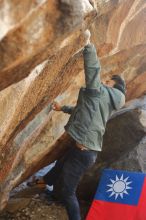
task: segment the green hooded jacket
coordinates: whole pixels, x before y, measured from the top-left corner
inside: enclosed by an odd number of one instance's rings
[[[118,109],[122,107],[125,103],[125,96],[122,92],[115,88],[111,88],[106,86],[101,83],[100,78],[100,65],[99,60],[97,57],[96,50],[93,44],[88,44],[84,49],[83,53],[84,59],[84,63],[85,77],[86,87],[80,89],[78,98],[77,103],[75,107],[69,106],[63,106],[62,109],[63,112],[71,114],[71,115],[67,124],[65,127],[66,132],[77,142],[92,150],[101,151],[102,145],[103,135],[105,131],[106,124],[113,111]]]

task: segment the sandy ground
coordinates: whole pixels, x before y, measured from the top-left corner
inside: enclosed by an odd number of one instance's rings
[[[0,220],[52,220],[68,220],[66,210],[62,204],[56,201],[56,202],[49,203],[48,196],[45,190],[43,189],[39,189],[35,187],[22,187],[21,185],[21,190],[19,190],[15,189],[12,193],[8,205],[5,210],[1,213],[0,214]],[[87,213],[89,207],[89,203],[84,201],[80,201],[81,212],[82,216],[82,220],[84,220]]]

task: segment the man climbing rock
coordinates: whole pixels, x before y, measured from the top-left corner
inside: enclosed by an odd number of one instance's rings
[[[117,110],[123,106],[125,102],[125,84],[123,79],[119,75],[115,75],[104,84],[100,81],[100,65],[99,60],[97,56],[95,47],[90,41],[90,33],[87,29],[86,34],[88,37],[88,41],[83,51],[84,63],[85,83],[86,85],[80,89],[78,97],[76,107],[66,106],[61,106],[55,102],[53,104],[53,109],[56,111],[62,111],[71,115],[67,124],[65,128],[66,131],[74,141],[75,145],[70,147],[66,155],[56,162],[56,165],[40,180],[35,183],[38,184],[43,184],[54,185],[58,180],[61,187],[61,196],[62,200],[65,205],[70,220],[81,220],[79,204],[78,200],[76,196],[76,190],[79,182],[81,178],[88,168],[90,168],[95,162],[97,157],[98,151],[102,151],[102,141],[107,121],[111,115],[114,110]]]

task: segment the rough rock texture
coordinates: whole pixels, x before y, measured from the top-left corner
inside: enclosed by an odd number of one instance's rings
[[[33,5],[30,2],[28,8],[33,7],[27,12],[22,16],[22,20],[13,22],[17,22],[14,28],[11,28],[11,31],[7,31],[7,35],[2,36],[0,47],[0,56],[1,60],[0,69],[1,72],[0,77],[1,80],[0,87],[1,90],[5,88],[10,84],[15,83],[19,81],[28,75],[32,69],[42,62],[49,58],[51,58],[53,54],[66,45],[66,43],[62,40],[68,40],[71,36],[73,31],[76,31],[83,22],[86,15],[92,11],[92,7],[87,0],[81,1],[68,1],[64,0],[58,1],[50,0],[41,1]],[[11,11],[16,6],[16,2],[11,3],[8,1],[3,1],[4,7],[11,7]],[[17,10],[12,14],[10,12],[10,23],[15,20],[14,15],[16,16]],[[17,2],[18,6],[17,6],[19,11],[22,6],[23,7],[24,3]],[[0,13],[6,13],[4,10]],[[3,16],[2,19],[6,19]],[[69,57],[72,55],[68,55],[68,59]],[[26,1],[26,5],[28,4]]]
[[[140,97],[145,93],[146,87],[145,81],[146,77],[146,4],[144,0],[116,0],[95,0],[98,11],[96,18],[96,11],[93,9],[88,0],[57,0],[15,1],[3,0],[0,3],[0,23],[1,27],[0,38],[0,105],[0,208],[4,207],[7,201],[11,189],[31,175],[46,164],[51,162],[58,158],[65,150],[71,140],[63,134],[63,127],[67,120],[67,116],[60,113],[55,113],[51,111],[50,104],[54,99],[66,104],[75,104],[79,88],[84,83],[82,53],[81,49],[86,43],[86,39],[84,35],[84,30],[89,27],[92,34],[92,40],[95,44],[101,61],[102,68],[101,75],[103,80],[115,73],[119,73],[126,79],[127,85],[127,101]],[[133,144],[129,143],[129,149],[125,143],[124,152],[122,149],[123,145],[118,145],[120,150],[118,158],[124,155],[137,146],[144,135],[144,130],[139,127],[140,122],[137,111],[133,111],[122,114],[129,118],[131,124],[129,130],[134,132],[140,129],[140,136],[133,140]],[[143,172],[145,168],[145,160],[143,157],[144,143],[139,149],[139,164]],[[110,161],[110,164],[115,161],[117,154],[110,154],[112,158],[108,157],[110,151],[107,149],[102,157]],[[118,123],[114,123],[114,127],[123,127],[123,116],[119,116]],[[111,134],[110,122],[108,130],[111,146],[116,140]],[[108,137],[105,137],[105,143],[109,141]],[[133,125],[132,118],[137,119]],[[119,135],[124,137],[124,133],[119,133]]]

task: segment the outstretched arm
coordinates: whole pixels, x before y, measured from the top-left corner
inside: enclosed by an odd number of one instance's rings
[[[72,114],[73,111],[75,107],[73,106],[67,106],[65,105],[61,107],[61,111],[63,111],[65,113]]]
[[[91,89],[99,89],[100,87],[101,82],[100,79],[100,64],[99,60],[97,56],[96,49],[94,45],[95,44],[90,43],[90,40],[89,42],[85,47],[83,53],[84,60],[84,64],[85,76],[86,88]]]
[[[65,106],[67,105],[61,106],[59,103],[55,102],[52,104],[52,109],[56,111],[63,111],[65,113],[72,114],[73,111],[75,107],[73,106]]]

